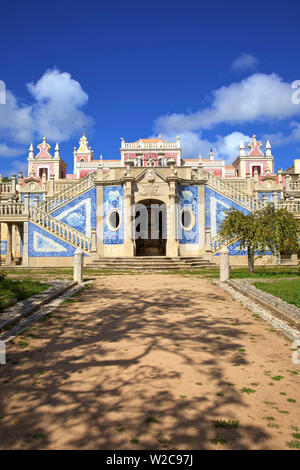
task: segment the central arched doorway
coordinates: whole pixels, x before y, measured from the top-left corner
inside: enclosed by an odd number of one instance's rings
[[[160,201],[153,199],[148,199],[141,201],[135,205],[135,230],[136,252],[136,256],[166,256],[167,227],[167,205]]]

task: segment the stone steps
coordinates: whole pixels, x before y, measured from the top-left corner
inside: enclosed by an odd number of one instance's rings
[[[186,258],[174,258],[159,256],[148,256],[146,257],[122,258],[117,257],[115,258],[107,258],[91,259],[91,261],[85,265],[88,268],[95,268],[107,270],[141,271],[161,271],[184,270],[202,269],[201,268],[214,266],[216,265],[200,257]]]

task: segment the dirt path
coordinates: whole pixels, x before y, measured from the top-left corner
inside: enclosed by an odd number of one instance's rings
[[[288,448],[287,441],[295,440],[292,434],[300,431],[299,395],[300,368],[291,362],[291,343],[207,280],[176,275],[121,275],[98,278],[94,285],[38,323],[7,345],[7,365],[0,365],[0,449],[57,449],[161,449],[271,449]],[[237,428],[215,428],[214,422],[221,419],[239,421]]]

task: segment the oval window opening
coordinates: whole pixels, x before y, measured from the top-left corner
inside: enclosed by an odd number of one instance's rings
[[[181,214],[181,223],[183,228],[186,229],[190,228],[192,224],[192,216],[189,210],[183,210]]]
[[[112,211],[109,217],[109,222],[113,230],[117,230],[119,228],[120,222],[120,216],[118,212],[119,211]]]

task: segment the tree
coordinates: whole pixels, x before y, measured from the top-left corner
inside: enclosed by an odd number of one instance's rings
[[[297,221],[292,214],[285,209],[278,209],[271,203],[263,209],[247,214],[235,209],[227,210],[227,215],[220,228],[220,235],[229,241],[237,238],[240,248],[247,251],[249,272],[254,272],[254,267],[255,253],[259,256],[264,255],[266,251],[270,251],[274,255],[280,257],[280,252],[284,252],[292,253],[299,250],[299,246],[297,233],[299,229]]]
[[[259,212],[259,223],[258,228],[259,232],[258,236],[263,246],[274,255],[280,259],[280,253],[284,252],[291,254],[299,251],[298,233],[299,229],[298,223],[294,216],[284,208],[278,209],[275,208],[274,204],[270,204],[260,211]]]
[[[260,246],[257,234],[257,217],[254,212],[247,215],[240,211],[235,209],[232,209],[226,212],[226,217],[220,228],[220,236],[229,241],[238,238],[238,242],[241,249],[247,251],[248,261],[248,267],[250,272],[254,272],[254,257],[255,251],[259,250]]]

